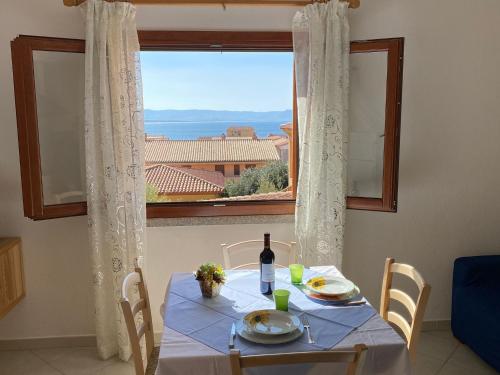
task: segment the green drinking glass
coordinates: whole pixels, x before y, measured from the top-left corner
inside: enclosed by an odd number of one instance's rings
[[[289,290],[282,289],[278,289],[273,292],[276,308],[276,310],[287,311],[288,311],[288,307],[290,292]]]
[[[293,284],[301,284],[302,282],[303,275],[304,269],[304,265],[300,264],[291,264],[289,267],[291,278],[292,285]]]

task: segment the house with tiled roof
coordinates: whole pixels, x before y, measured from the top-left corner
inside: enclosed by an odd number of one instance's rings
[[[248,168],[259,168],[271,162],[280,160],[280,156],[272,140],[266,139],[233,138],[228,139],[220,139],[178,140],[147,140],[145,146],[146,166],[161,164],[178,167],[220,172],[226,177],[232,178],[240,175],[241,171]]]
[[[271,134],[266,138],[272,141],[275,146],[277,150],[281,160],[286,163],[289,163],[289,136],[286,134],[279,135]]]
[[[249,126],[232,126],[234,127],[229,127],[227,130],[227,137],[241,138],[242,137],[244,138],[257,139],[257,136],[253,127]]]
[[[224,189],[224,177],[221,172],[200,170],[172,166],[161,164],[146,167],[146,182],[156,190],[159,200],[175,201],[198,200],[205,200],[219,197]]]

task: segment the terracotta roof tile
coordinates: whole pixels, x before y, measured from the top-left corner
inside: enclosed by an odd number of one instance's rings
[[[280,129],[285,130],[289,130],[293,129],[293,124],[291,123],[285,123],[280,126]]]
[[[190,168],[185,168],[175,167],[176,169],[184,171],[192,175],[205,180],[216,185],[224,187],[225,181],[224,175],[220,172],[216,171],[210,171],[198,169]]]
[[[280,159],[276,148],[271,140],[263,139],[228,139],[224,140],[156,140],[146,141],[146,163],[201,163],[246,162],[257,162],[276,161]]]
[[[147,183],[157,188],[159,194],[217,193],[218,194],[222,192],[224,188],[224,176],[219,172],[215,172],[200,170],[185,168],[181,168],[164,165],[155,165],[150,167],[146,168],[146,179]]]
[[[289,141],[288,138],[281,138],[277,139],[273,139],[273,142],[276,147],[284,146],[288,145]]]

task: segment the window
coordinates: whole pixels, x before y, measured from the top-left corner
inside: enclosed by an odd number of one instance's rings
[[[223,177],[225,174],[225,166],[223,165],[215,165],[215,171],[218,172],[222,173]]]
[[[350,140],[348,162],[348,192],[347,207],[353,209],[363,209],[394,212],[397,210],[397,194],[401,100],[404,38],[396,38],[356,42],[351,42],[350,113]]]
[[[289,159],[281,159],[281,150],[290,143],[289,136],[281,127],[293,122],[293,53],[288,51],[162,51],[141,51],[141,64],[143,85],[145,130],[148,135],[145,147],[147,165],[161,165],[178,168],[179,164],[190,162],[193,170],[181,170],[182,174],[173,174],[172,169],[155,167],[155,173],[146,173],[147,191],[156,191],[156,194],[148,194],[148,202],[210,202],[222,204],[227,201],[244,200],[293,200],[289,174]],[[239,165],[234,169],[235,163],[251,162],[255,170],[245,172],[240,176]]]
[[[223,199],[229,183],[236,183],[253,170],[261,171],[271,160],[237,160],[214,160],[209,163],[193,162],[187,158],[183,160],[146,160],[146,172],[161,169],[165,171],[149,175],[175,174],[209,182],[210,187],[219,186],[206,196],[192,197],[189,193],[179,197],[148,203],[148,217],[212,216],[223,215],[289,214],[294,212],[295,184],[298,165],[298,144],[293,101],[281,111],[289,114],[288,118],[279,117],[266,128],[259,120],[246,118],[233,124],[235,118],[229,119],[227,123],[196,128],[190,121],[201,122],[199,118],[157,118],[162,110],[186,108],[173,101],[161,102],[166,96],[150,95],[161,89],[148,83],[148,55],[170,64],[177,59],[189,57],[195,62],[202,53],[206,61],[214,56],[241,59],[256,59],[266,66],[273,56],[291,56],[292,46],[291,34],[287,32],[184,32],[140,31],[139,35],[143,54],[143,75],[145,90],[145,109],[146,127],[146,149],[150,143],[179,144],[183,142],[205,142],[234,144],[238,142],[257,143],[263,139],[273,147],[276,162],[286,166],[288,186],[280,190],[281,199],[265,199],[267,191],[277,191],[276,186],[262,186],[254,199]],[[12,41],[12,52],[25,217],[36,219],[81,215],[86,213],[83,135],[84,44],[82,40],[21,36]],[[403,39],[351,42],[351,141],[348,165],[348,208],[387,211],[396,211],[403,44]],[[236,111],[238,103],[245,102],[245,93],[252,92],[249,82],[240,87],[232,86],[231,91],[236,98],[225,97],[224,103],[234,103],[229,109]],[[293,78],[291,74],[287,82],[281,82],[275,92],[293,98]],[[183,97],[176,95],[179,100],[196,97],[180,84],[179,89],[189,93]],[[259,103],[258,95],[254,94],[246,102]],[[153,186],[148,192],[148,197],[158,195]],[[205,101],[209,93],[198,93]],[[287,65],[282,69],[291,71],[293,66]],[[213,112],[225,109],[213,106]],[[281,112],[272,111],[262,108],[260,112]]]
[[[11,43],[15,92],[24,210],[25,216],[35,219],[41,219],[86,214],[86,204],[83,131],[84,85],[83,81],[85,41],[77,40],[20,36]]]

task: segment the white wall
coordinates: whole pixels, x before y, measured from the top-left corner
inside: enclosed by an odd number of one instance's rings
[[[345,264],[345,273],[355,280],[370,299],[377,304],[384,258],[389,255],[417,266],[434,287],[426,319],[445,319],[449,317],[452,261],[455,257],[468,254],[500,253],[500,199],[498,195],[500,176],[496,163],[500,158],[500,108],[499,104],[500,80],[500,48],[496,48],[500,27],[500,3],[493,0],[472,1],[468,0],[417,1],[411,0],[379,0],[363,2],[362,7],[352,13],[352,39],[404,36],[406,41],[401,147],[399,212],[395,214],[348,211]],[[79,10],[63,8],[61,0],[9,0],[3,2],[4,10],[0,15],[0,183],[0,235],[17,235],[23,237],[27,287],[26,299],[0,322],[0,339],[11,338],[93,334],[92,297],[87,246],[86,219],[82,217],[36,222],[23,218],[9,42],[18,34],[82,37],[83,31]],[[191,271],[199,263],[208,259],[219,260],[218,243],[256,237],[269,229],[277,240],[291,238],[294,229],[292,224],[268,225],[246,225],[150,228],[147,255],[150,263],[147,270],[153,307],[157,311],[170,271]],[[187,29],[260,29],[287,30],[295,10],[276,7],[251,9],[229,7],[225,13],[220,7],[145,7],[139,7],[138,20],[140,28]],[[158,330],[161,322],[156,317],[155,325]]]
[[[0,338],[10,338],[85,334],[93,332],[89,264],[89,258],[86,250],[87,244],[86,221],[84,217],[41,222],[33,222],[23,217],[16,124],[11,62],[10,41],[20,34],[27,34],[51,36],[81,37],[83,33],[79,12],[75,9],[69,10],[64,8],[60,0],[42,1],[18,1],[13,0],[2,2],[3,9],[0,15],[0,158],[0,236],[20,236],[23,241],[24,259],[26,275],[27,296],[10,314],[0,321]]]
[[[500,50],[497,38],[500,33],[500,3],[493,0],[469,1],[465,0],[425,1],[403,0],[364,1],[360,10],[352,13],[352,39],[363,39],[402,36],[406,38],[405,45],[398,214],[391,214],[350,211],[347,219],[346,256],[345,273],[360,281],[362,288],[373,301],[378,300],[383,260],[387,255],[414,264],[432,284],[433,290],[425,319],[448,319],[450,312],[452,268],[455,257],[473,254],[500,254],[500,170],[497,165],[500,158],[500,75],[497,70],[500,65]]]

